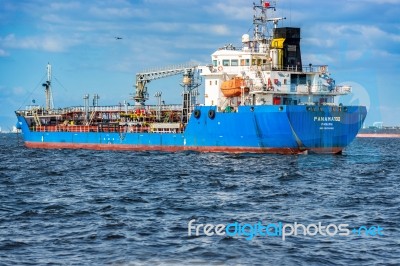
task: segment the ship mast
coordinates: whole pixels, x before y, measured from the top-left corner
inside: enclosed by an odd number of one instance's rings
[[[274,0],[273,2],[264,0],[260,0],[260,4],[257,4],[253,3],[253,8],[254,12],[253,21],[254,31],[253,33],[255,42],[256,41],[262,41],[267,39],[266,33],[267,31],[266,26],[268,21],[273,21],[272,19],[268,19],[267,16],[267,10],[270,9],[276,10],[276,3]]]
[[[253,18],[254,31],[253,32],[254,40],[257,41],[261,41],[265,39],[266,39],[265,34],[266,30],[267,14],[266,9],[270,7],[270,3],[266,1],[262,0],[260,0],[260,4],[258,5],[254,3],[253,4],[254,15]]]
[[[53,100],[51,88],[51,66],[48,62],[47,69],[47,81],[41,85],[45,87],[46,103],[46,108],[44,108],[48,111],[52,109],[53,109]]]
[[[276,1],[272,1],[260,0],[260,4],[253,3],[253,8],[254,12],[253,21],[254,30],[253,35],[254,41],[261,43],[267,43],[271,36],[266,35],[270,35],[267,31],[267,22],[273,22],[275,29],[279,21],[286,19],[286,17],[272,18],[267,18],[267,12],[269,9],[273,9],[273,11],[276,11]]]

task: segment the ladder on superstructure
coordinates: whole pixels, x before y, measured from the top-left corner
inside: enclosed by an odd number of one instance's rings
[[[91,125],[96,114],[96,110],[93,110],[90,115],[90,117],[87,123],[85,124],[87,125]]]
[[[37,111],[36,109],[33,113],[33,115],[36,126],[41,126],[41,124],[40,119],[38,115]]]

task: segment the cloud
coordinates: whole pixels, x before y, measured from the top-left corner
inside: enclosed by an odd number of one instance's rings
[[[46,13],[41,17],[42,21],[52,23],[53,25],[56,24],[65,24],[69,22],[70,22],[70,20],[64,17],[57,14],[52,13],[48,14]]]
[[[324,65],[328,64],[328,65],[334,62],[335,62],[335,58],[330,54],[319,54],[314,53],[310,54],[303,54],[302,58],[303,64],[307,65],[307,64],[311,63],[314,65]]]
[[[219,35],[228,35],[230,32],[226,25],[211,25],[210,30],[213,33]]]
[[[140,17],[143,18],[151,16],[147,8],[139,8],[137,4],[132,4],[128,2],[124,1],[113,1],[107,2],[100,2],[100,5],[98,2],[94,2],[87,7],[88,14],[98,18],[109,20],[127,19]]]
[[[151,23],[146,25],[145,27],[154,32],[179,32],[183,31],[185,25],[181,23],[171,22],[154,22],[156,23]]]
[[[65,51],[70,47],[78,44],[78,41],[61,35],[57,35],[49,36],[48,35],[42,36],[33,36],[17,38],[14,34],[10,34],[5,37],[0,39],[0,41],[4,47],[15,49],[26,49],[41,50],[49,52],[61,52]]]
[[[312,49],[317,49],[319,53],[323,53],[336,54],[346,58],[350,61],[356,61],[362,59],[372,59],[369,57],[375,57],[382,55],[384,50],[387,53],[388,57],[395,55],[400,55],[400,51],[398,47],[400,40],[400,36],[395,32],[390,32],[390,29],[377,25],[350,24],[332,23],[321,23],[303,31],[305,35],[302,40],[304,51],[314,52]]]
[[[333,39],[326,38],[322,38],[310,37],[312,38],[308,38],[303,41],[305,45],[308,45],[314,47],[319,47],[328,48],[333,47],[335,42],[334,41]]]
[[[353,61],[361,59],[365,55],[363,50],[355,49],[351,49],[346,52],[346,56],[348,60]]]
[[[359,4],[370,3],[383,5],[386,4],[399,4],[399,0],[347,0],[350,2],[355,2]]]
[[[1,49],[0,50],[0,57],[5,57],[10,55],[5,51],[6,50]]]
[[[80,8],[81,6],[79,2],[54,2],[49,4],[50,9],[56,11],[63,10],[61,11],[70,10],[75,10]]]
[[[89,1],[74,0],[68,1],[26,0],[22,1],[4,0],[0,7],[0,57],[2,64],[0,73],[5,77],[23,67],[32,69],[43,63],[43,57],[47,57],[58,66],[68,70],[71,75],[79,75],[86,71],[84,78],[90,86],[98,81],[99,93],[107,93],[102,91],[102,83],[111,82],[118,85],[121,76],[109,75],[111,71],[131,75],[142,68],[186,62],[189,58],[209,64],[211,54],[218,48],[227,43],[240,44],[240,38],[243,33],[252,34],[253,2],[259,3],[259,0],[216,0],[212,1],[192,0],[111,0]],[[370,73],[389,73],[385,79],[390,80],[398,75],[400,58],[400,25],[397,18],[400,10],[400,0],[349,0],[327,1],[305,0],[301,1],[277,1],[277,10],[271,17],[288,17],[278,26],[301,27],[302,36],[301,45],[303,64],[330,64],[333,74],[338,80],[353,79],[362,82],[370,77]],[[30,71],[20,80],[2,78],[10,91],[18,92],[18,86],[29,88],[27,76],[34,74]],[[82,88],[82,79],[68,79],[70,88]],[[381,88],[392,88],[395,94],[396,84],[392,81]],[[20,56],[33,59],[29,62],[18,60]],[[40,50],[44,56],[40,58],[34,55]],[[115,40],[114,36],[122,36],[123,40]],[[126,86],[130,88],[132,82],[129,78]],[[102,69],[106,69],[106,74],[100,74]],[[398,104],[390,102],[387,106]]]
[[[193,0],[165,0],[161,1],[157,0],[144,0],[145,3],[149,5],[156,5],[161,3],[169,5],[175,5],[188,4],[193,4]]]
[[[185,26],[192,30],[190,31],[194,31],[198,33],[210,33],[216,35],[222,35],[222,36],[231,34],[229,29],[226,25],[222,24],[190,24]]]
[[[12,90],[12,94],[16,96],[26,96],[27,92],[25,89],[19,86],[18,87],[14,87]]]
[[[172,22],[157,22],[153,23],[146,23],[142,26],[141,24],[136,26],[142,30],[146,30],[148,34],[170,33],[174,33],[178,34],[177,37],[182,36],[189,35],[193,37],[196,33],[205,34],[221,35],[222,36],[229,35],[231,32],[227,26],[223,24],[218,24],[196,23]],[[167,37],[170,38],[170,36]]]
[[[140,14],[133,9],[128,7],[118,8],[114,7],[110,7],[104,8],[96,6],[93,6],[89,8],[89,14],[99,17],[104,18],[110,19],[121,18],[131,18],[135,16],[136,15]]]
[[[221,16],[225,18],[237,20],[250,20],[248,19],[252,17],[253,12],[252,11],[252,6],[249,2],[241,0],[232,0],[228,1],[214,1],[209,5],[206,6],[205,9],[208,13],[213,14],[218,14],[218,16]]]

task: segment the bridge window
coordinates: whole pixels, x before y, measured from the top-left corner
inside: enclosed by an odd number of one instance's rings
[[[229,59],[225,59],[221,62],[223,62],[223,66],[229,66],[230,64],[230,60]]]
[[[261,59],[252,59],[252,65],[256,65],[261,66],[263,60]]]
[[[306,79],[306,74],[292,74],[291,77],[291,82],[292,84],[305,85],[306,83],[307,77]]]
[[[243,66],[249,66],[250,64],[250,59],[241,59],[240,61],[240,65]]]
[[[213,60],[213,66],[216,67],[217,65],[217,60]]]
[[[231,62],[231,66],[238,66],[238,60],[236,59],[232,59]]]
[[[306,75],[304,74],[300,74],[299,77],[299,84],[306,84]]]

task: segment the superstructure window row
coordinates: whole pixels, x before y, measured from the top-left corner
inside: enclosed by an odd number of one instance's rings
[[[222,66],[239,66],[239,60],[237,59],[223,59],[222,62]],[[240,59],[240,66],[249,66],[250,64],[250,59]],[[213,60],[213,65],[216,66],[217,66],[217,60]]]
[[[256,66],[266,65],[268,61],[267,59],[252,59],[250,65],[250,59],[222,59],[222,62],[217,60],[213,60],[213,66],[217,67],[217,66],[221,65],[225,67],[228,66],[248,66],[252,65]]]

